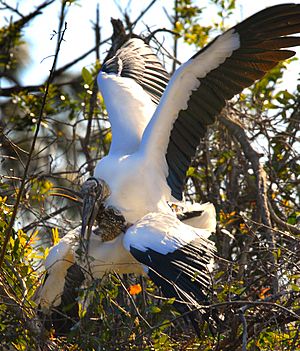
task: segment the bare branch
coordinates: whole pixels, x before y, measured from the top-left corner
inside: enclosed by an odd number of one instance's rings
[[[39,15],[43,12],[40,11],[45,8],[54,2],[56,0],[49,0],[44,2],[36,8],[36,10],[24,16],[25,15],[21,14],[17,8],[14,8],[3,1],[1,1],[1,4],[7,9],[8,9],[18,14],[21,18],[21,19],[13,23],[14,27],[18,29],[22,27],[35,17],[38,15]]]
[[[178,21],[178,0],[175,0],[175,13],[173,21],[173,28],[176,28],[176,24]],[[178,43],[178,39],[177,36],[174,36],[173,53],[173,57],[176,58],[177,58]],[[176,60],[173,60],[172,67],[172,75],[175,71],[176,69],[176,64],[177,64]]]
[[[300,235],[300,229],[297,228],[297,227],[290,224],[284,221],[280,218],[277,215],[274,210],[270,201],[268,199],[268,206],[270,213],[271,217],[274,221],[276,223],[283,228],[291,233],[296,235]]]
[[[53,218],[58,215],[65,211],[74,207],[75,206],[66,205],[66,206],[59,208],[59,209],[48,214],[37,221],[35,221],[29,224],[22,228],[22,231],[27,232],[31,230],[42,223],[43,223],[52,218]]]
[[[254,173],[256,177],[257,189],[257,203],[261,217],[262,223],[265,225],[264,234],[270,246],[270,253],[269,258],[271,263],[273,267],[272,271],[273,271],[275,275],[273,279],[273,293],[278,292],[278,280],[276,274],[275,264],[276,264],[274,256],[272,253],[276,248],[275,243],[275,239],[273,231],[271,229],[272,227],[268,205],[267,188],[267,176],[265,171],[260,161],[261,155],[254,150],[250,143],[243,127],[235,121],[224,114],[219,116],[219,119],[222,123],[228,130],[233,137],[239,142],[242,148],[246,158],[251,162]]]
[[[149,4],[140,14],[131,24],[131,28],[134,28],[135,26],[141,19],[150,9],[157,1],[158,0],[152,0]]]

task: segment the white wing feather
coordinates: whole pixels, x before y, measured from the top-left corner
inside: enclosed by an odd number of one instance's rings
[[[199,78],[203,78],[209,72],[221,65],[240,45],[239,34],[232,29],[220,36],[200,54],[194,58],[192,58],[178,68],[172,77],[149,124],[146,128],[141,143],[141,149],[147,159],[151,160],[154,163],[161,162],[162,158],[165,162],[165,157],[172,127],[174,122],[178,116],[179,111],[187,109],[187,104],[192,91],[197,89],[200,84]],[[167,168],[165,167],[165,173]]]

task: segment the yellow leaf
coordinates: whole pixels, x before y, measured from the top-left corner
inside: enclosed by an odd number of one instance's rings
[[[175,30],[179,32],[183,30],[183,28],[184,28],[182,23],[178,21],[175,23]]]
[[[189,167],[186,173],[186,175],[187,177],[192,176],[195,174],[195,167]]]
[[[57,228],[52,228],[52,240],[54,245],[58,244],[60,240],[59,235],[59,233]]]
[[[29,244],[33,244],[34,243],[36,239],[38,234],[38,230],[36,230],[30,237]]]
[[[112,139],[112,134],[110,130],[104,137],[104,142],[108,144],[111,143]]]
[[[289,200],[285,199],[282,200],[283,205],[288,207],[289,205]]]

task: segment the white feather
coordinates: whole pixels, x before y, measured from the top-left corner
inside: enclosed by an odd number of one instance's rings
[[[135,248],[145,253],[149,249],[153,250],[161,254],[165,255],[183,247],[195,240],[199,238],[206,239],[211,233],[204,229],[194,228],[183,223],[173,214],[165,213],[149,213],[127,230],[124,237],[124,246],[129,252],[131,247]],[[213,242],[207,241],[212,246],[213,246]]]
[[[113,240],[105,242],[102,242],[100,236],[95,235],[91,235],[89,243],[89,256],[93,258],[89,262],[89,266],[84,268],[88,270],[93,278],[102,278],[105,273],[114,271],[118,273],[123,274],[134,273],[139,275],[144,273],[139,262],[124,248],[123,243],[123,239],[124,235],[122,234]]]
[[[196,203],[190,204],[186,203],[184,207],[182,212],[189,212],[202,211],[202,213],[198,216],[187,219],[183,221],[186,224],[192,226],[196,228],[206,229],[208,232],[213,233],[216,231],[216,211],[214,205],[210,203],[206,203],[202,204]]]
[[[158,180],[157,173],[159,171],[154,168],[148,167],[148,162],[140,154],[136,153],[134,155],[122,156],[110,154],[102,159],[96,167],[95,176],[104,180],[109,186],[111,193],[110,197],[106,201],[106,205],[112,206],[118,209],[129,223],[133,223],[145,215],[150,212],[172,212],[166,201],[169,196],[165,198],[165,194],[171,192],[164,178]]]
[[[174,122],[178,116],[179,111],[187,109],[187,104],[192,91],[197,89],[200,84],[199,78],[203,78],[211,71],[215,69],[223,63],[227,57],[230,57],[234,50],[238,49],[240,45],[239,35],[233,28],[220,36],[200,54],[189,60],[178,68],[172,77],[150,122],[146,128],[141,143],[141,147],[144,151],[146,157],[150,160],[155,163],[162,158],[165,159],[165,155],[169,141],[170,133]]]
[[[59,306],[61,302],[61,296],[63,292],[67,270],[75,263],[75,252],[78,246],[79,238],[79,231],[75,230],[70,232],[60,240],[60,242],[51,248],[45,262],[45,268],[48,275],[43,285],[39,289],[35,298],[36,303],[40,305],[43,310],[48,310],[52,307]]]
[[[156,106],[152,101],[150,97],[134,79],[118,76],[114,74],[108,74],[101,71],[98,76],[98,86],[106,103],[106,106],[110,121],[112,130],[112,142],[109,153],[114,154],[129,155],[138,149],[142,135],[146,126],[154,113]]]

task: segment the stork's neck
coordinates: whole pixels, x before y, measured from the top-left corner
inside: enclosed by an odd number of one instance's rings
[[[152,102],[150,97],[143,89],[140,85],[130,78],[122,77],[112,74],[108,74],[104,72],[100,72],[98,76],[98,85],[101,92],[106,103],[106,107],[111,125],[112,131],[112,143],[110,149],[110,153],[115,153],[130,154],[134,152],[138,149],[144,130],[153,115],[156,105]]]

